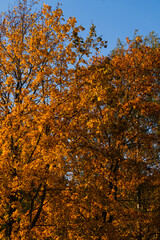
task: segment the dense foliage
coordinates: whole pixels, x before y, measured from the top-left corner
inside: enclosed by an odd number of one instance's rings
[[[94,24],[85,40],[79,34],[85,29],[81,26],[77,27],[75,18],[63,19],[63,14],[59,5],[53,12],[50,6],[46,5],[39,11],[34,11],[36,1],[21,0],[14,10],[1,15],[0,32],[0,239],[30,239],[88,240],[92,239],[103,240],[127,240],[135,239],[139,240],[160,239],[160,154],[159,150],[160,124],[160,48],[159,39],[152,33],[146,39],[136,35],[132,41],[127,38],[126,46],[119,44],[109,57],[100,57],[99,49],[106,46],[106,42],[96,35]],[[95,56],[90,57],[93,51]]]

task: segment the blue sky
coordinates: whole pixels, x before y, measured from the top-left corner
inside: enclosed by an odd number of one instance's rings
[[[107,55],[111,50],[115,48],[118,38],[123,41],[125,41],[126,37],[132,38],[134,33],[135,29],[139,29],[139,35],[147,36],[149,32],[154,31],[160,36],[160,0],[60,0],[64,14],[65,19],[71,16],[77,17],[77,23],[83,25],[86,29],[86,35],[87,31],[93,22],[96,26],[97,34],[103,35],[104,40],[108,40],[108,48],[102,54]],[[17,1],[9,0],[5,0],[0,3],[0,11],[6,11],[9,4],[13,4]],[[58,1],[55,0],[39,0],[45,3],[54,7]]]

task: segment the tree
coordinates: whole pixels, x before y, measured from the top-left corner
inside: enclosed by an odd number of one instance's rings
[[[140,36],[135,36],[134,40],[127,40],[128,44],[126,48],[119,44],[117,48],[112,53],[110,57],[99,59],[95,58],[91,67],[87,68],[86,78],[84,78],[84,87],[81,93],[78,109],[84,109],[75,122],[72,123],[74,129],[70,148],[75,149],[72,156],[73,162],[73,172],[75,167],[75,159],[77,162],[75,176],[77,183],[77,190],[75,194],[78,203],[74,206],[77,213],[77,225],[80,221],[79,228],[84,234],[84,239],[90,239],[90,235],[95,239],[159,239],[160,234],[158,222],[159,210],[159,147],[159,114],[160,110],[159,99],[160,86],[159,82],[160,66],[159,56],[160,52],[160,46],[157,37],[152,34],[143,40]],[[76,138],[74,137],[77,130]]]
[[[59,4],[54,12],[49,6],[44,4],[43,8],[39,11],[34,12],[35,1],[22,0],[13,10],[9,10],[7,14],[1,14],[0,35],[0,108],[1,113],[0,120],[0,144],[1,148],[0,173],[0,239],[50,239],[57,238],[61,239],[68,238],[69,219],[69,205],[71,196],[68,194],[69,190],[69,180],[67,175],[70,170],[68,154],[69,128],[69,123],[78,113],[74,106],[74,101],[78,96],[78,92],[81,87],[81,82],[77,82],[77,75],[81,65],[87,64],[87,58],[90,54],[92,49],[96,51],[106,43],[100,40],[96,35],[94,26],[91,27],[90,32],[85,40],[80,37],[80,32],[84,30],[83,26],[76,27],[76,18],[70,18],[65,22],[62,11]]]

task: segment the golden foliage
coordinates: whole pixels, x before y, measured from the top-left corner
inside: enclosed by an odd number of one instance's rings
[[[127,39],[127,47],[119,45],[109,57],[99,57],[99,49],[106,46],[106,42],[96,35],[95,26],[91,25],[90,32],[85,40],[79,34],[85,29],[81,26],[77,27],[76,18],[63,19],[63,13],[59,6],[54,12],[49,6],[44,4],[42,9],[38,12],[32,12],[36,2],[23,0],[14,10],[2,15],[2,20],[0,26],[0,239],[7,239],[86,239],[111,239],[137,239],[141,240],[154,239],[160,239],[160,227],[158,219],[160,215],[159,194],[160,190],[159,185],[160,176],[159,171],[159,120],[160,105],[159,99],[160,85],[159,81],[160,71],[160,46],[157,38],[152,34],[147,39],[137,36],[132,40]],[[95,57],[90,58],[91,51],[95,51]]]

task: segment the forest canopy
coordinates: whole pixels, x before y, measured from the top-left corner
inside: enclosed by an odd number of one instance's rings
[[[145,240],[160,239],[160,123],[160,44],[158,36],[152,32],[146,38],[136,34],[132,39],[126,38],[126,44],[118,43],[116,48],[107,56],[101,56],[100,49],[107,47],[107,42],[97,35],[94,24],[83,39],[81,32],[85,30],[83,26],[78,26],[74,16],[65,21],[60,5],[54,10],[49,6],[44,4],[40,10],[35,10],[36,1],[20,0],[14,9],[1,14],[0,31],[0,239],[12,240],[25,239],[30,239],[88,240],[92,239],[103,240]]]

